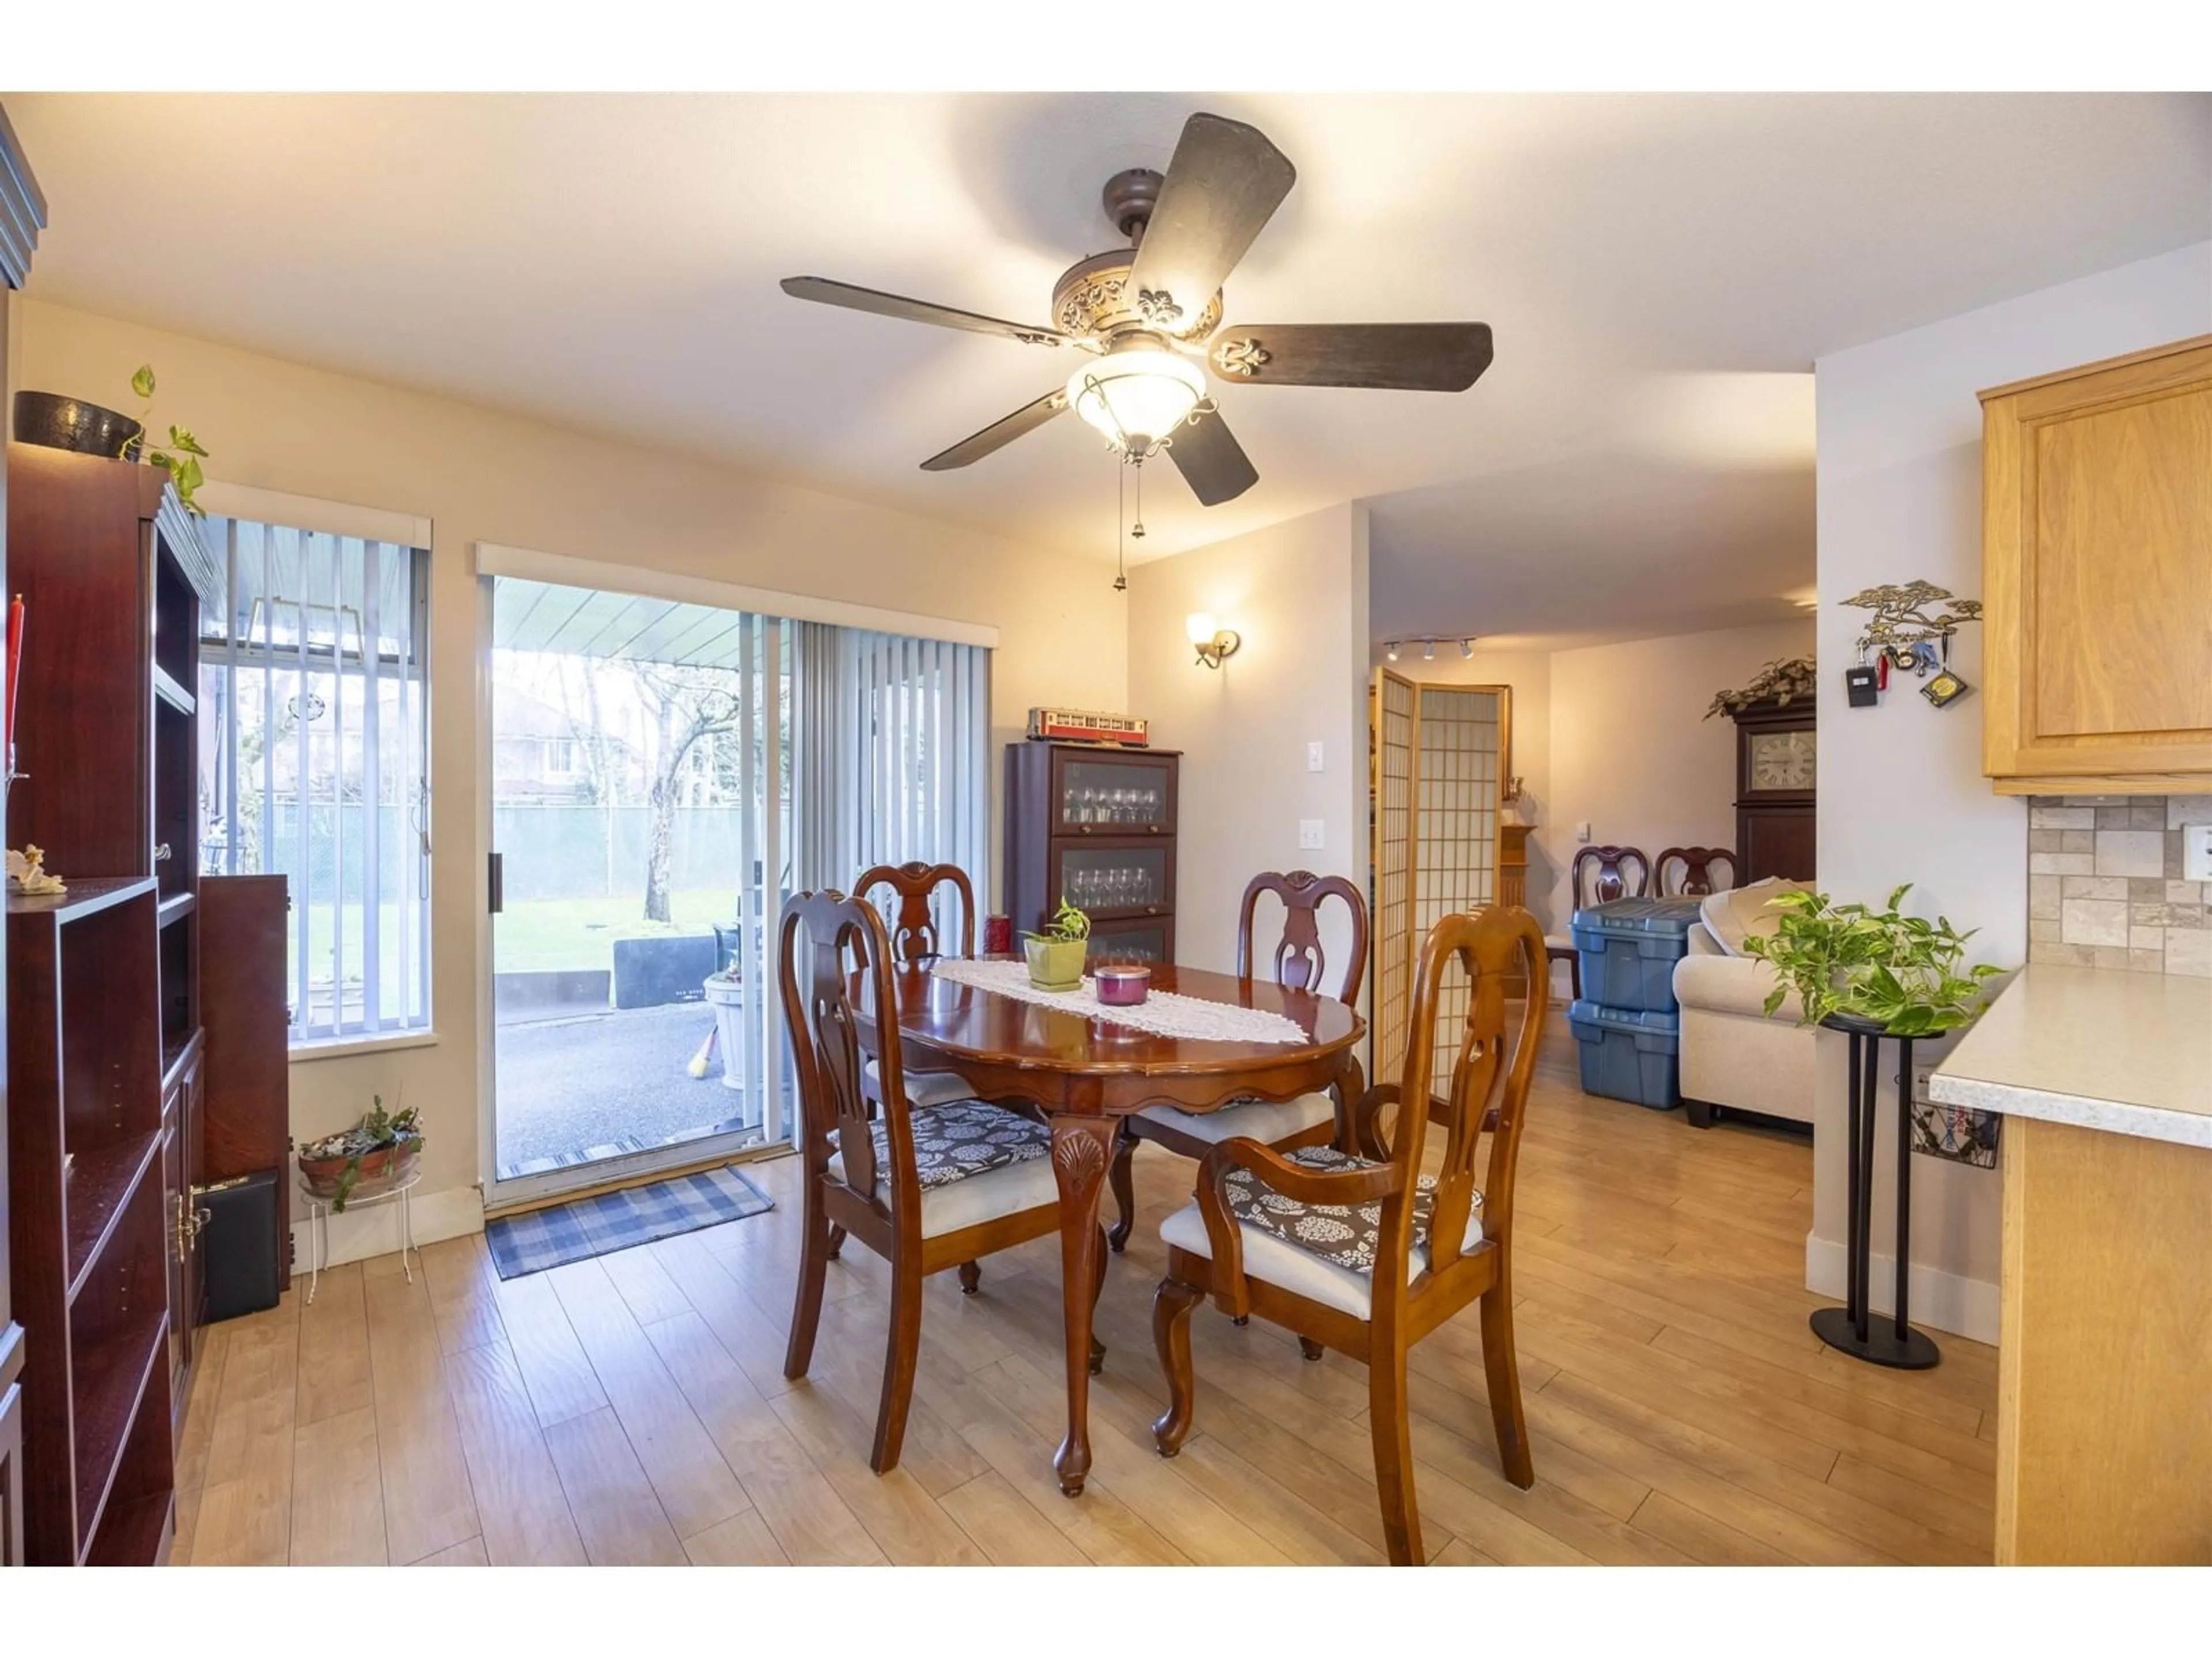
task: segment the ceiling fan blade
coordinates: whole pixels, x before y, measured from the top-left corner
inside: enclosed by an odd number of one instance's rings
[[[1049,421],[1068,405],[1066,390],[1058,388],[921,464],[924,471],[941,471],[966,466]]]
[[[1076,343],[1073,337],[1043,326],[1023,325],[820,277],[798,276],[782,280],[781,289],[793,297],[924,324],[1006,337],[1028,344],[1058,345]]]
[[[1183,130],[1138,249],[1129,283],[1141,293],[1168,296],[1158,304],[1176,310],[1156,319],[1172,332],[1192,325],[1291,190],[1297,176],[1291,162],[1255,127],[1204,112],[1193,114]]]
[[[1319,386],[1461,392],[1471,386],[1492,362],[1492,330],[1482,322],[1361,325],[1232,325],[1217,335],[1208,353],[1212,368],[1233,383]]]
[[[1205,414],[1176,429],[1166,447],[1168,455],[1203,506],[1218,505],[1240,495],[1258,481],[1256,471],[1217,410]]]

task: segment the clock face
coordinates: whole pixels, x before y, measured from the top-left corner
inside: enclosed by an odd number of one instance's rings
[[[1815,787],[1815,733],[1810,731],[1756,733],[1750,737],[1750,787],[1761,791],[1809,791]]]

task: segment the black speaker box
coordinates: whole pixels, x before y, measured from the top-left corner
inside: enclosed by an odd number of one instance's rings
[[[198,1203],[208,1218],[200,1236],[202,1280],[207,1321],[213,1322],[277,1306],[281,1288],[272,1243],[276,1231],[277,1171],[267,1170],[198,1190]]]

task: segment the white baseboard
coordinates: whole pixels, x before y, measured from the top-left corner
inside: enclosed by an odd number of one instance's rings
[[[1913,1325],[1924,1325],[1994,1346],[1999,1340],[1999,1288],[1996,1283],[1975,1279],[1915,1263],[1909,1271],[1910,1317]],[[1808,1233],[1806,1241],[1806,1284],[1812,1291],[1844,1300],[1847,1280],[1846,1251],[1843,1242],[1825,1240]],[[1875,1252],[1870,1257],[1870,1305],[1876,1313],[1893,1312],[1895,1257]]]
[[[386,1200],[327,1218],[329,1254],[322,1265],[329,1267],[394,1252],[400,1248],[400,1212],[397,1201]],[[483,1231],[484,1224],[481,1193],[475,1186],[466,1186],[410,1195],[414,1242],[418,1246]],[[307,1276],[313,1261],[307,1218],[297,1212],[293,1229],[295,1275]],[[295,1194],[295,1206],[304,1206]]]

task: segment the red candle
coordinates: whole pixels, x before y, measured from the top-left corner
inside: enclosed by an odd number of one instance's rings
[[[4,704],[0,707],[0,734],[4,734],[6,773],[11,777],[15,771],[15,713],[25,607],[20,593],[10,602],[6,623]]]

